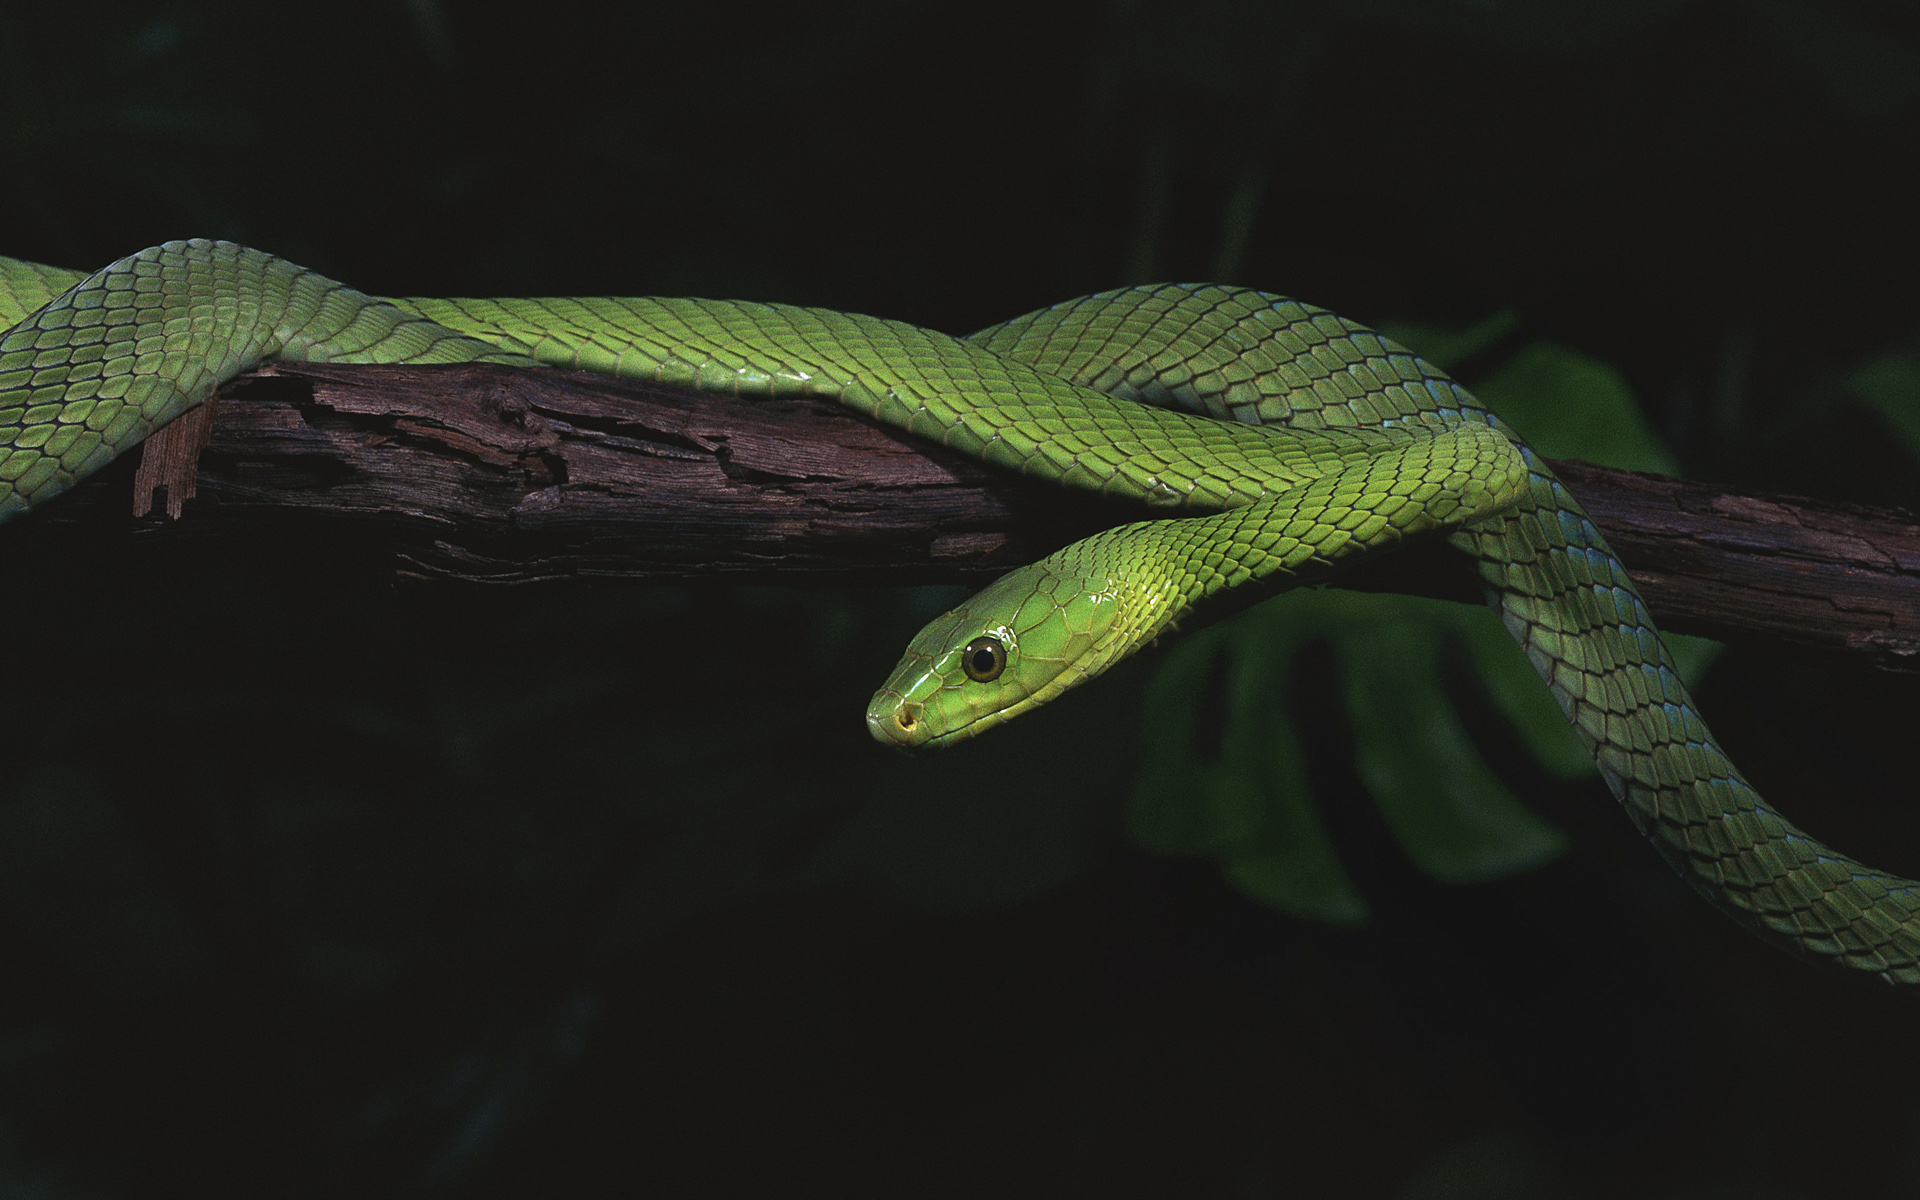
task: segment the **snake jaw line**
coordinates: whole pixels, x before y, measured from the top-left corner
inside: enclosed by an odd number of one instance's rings
[[[1031,566],[1014,571],[923,628],[868,708],[869,732],[884,743],[918,749],[947,748],[1049,702],[1157,640],[1191,604],[1193,582],[1177,571],[1140,579],[1120,573],[1117,549],[1129,545],[1128,526],[1076,543]],[[984,643],[994,643],[1005,657],[989,677],[977,672],[971,655]],[[1146,522],[1144,528],[1157,532],[1169,522]]]

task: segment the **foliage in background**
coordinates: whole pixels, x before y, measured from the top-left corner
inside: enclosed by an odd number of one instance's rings
[[[1159,852],[1213,854],[1236,888],[1287,912],[1340,924],[1363,924],[1369,907],[1342,867],[1319,818],[1308,773],[1309,751],[1291,711],[1295,705],[1338,706],[1351,721],[1354,768],[1404,852],[1434,879],[1474,884],[1536,867],[1566,850],[1565,839],[1526,808],[1482,758],[1441,678],[1441,647],[1461,646],[1485,690],[1542,767],[1563,778],[1595,773],[1591,760],[1533,670],[1491,612],[1414,598],[1323,589],[1271,601],[1216,629],[1179,641],[1143,695],[1143,767],[1133,789],[1130,828],[1142,844]],[[1478,385],[1478,396],[1546,453],[1636,470],[1674,472],[1672,457],[1652,433],[1619,372],[1566,347],[1535,340]],[[1401,325],[1388,325],[1388,334],[1444,367],[1483,351],[1517,324],[1512,314],[1498,314],[1458,333]],[[1332,646],[1339,670],[1333,695],[1306,695],[1289,686],[1293,656],[1318,642]],[[1712,652],[1712,643],[1669,635],[1690,688]]]
[[[849,1195],[1885,1195],[1915,1188],[1912,1016],[1753,951],[1563,770],[1587,769],[1507,637],[1471,608],[1315,593],[1271,605],[938,760],[892,760],[866,743],[858,713],[908,635],[950,596],[566,589],[471,595],[404,587],[323,537],[156,562],[137,541],[27,562],[0,529],[0,1195],[490,1195],[789,1195],[797,1181]],[[1151,278],[1217,278],[1296,294],[1397,333],[1439,359],[1468,354],[1467,381],[1494,405],[1579,397],[1511,417],[1545,452],[1660,468],[1624,401],[1632,395],[1687,474],[1735,485],[1920,507],[1912,193],[1920,17],[1886,0],[1079,2],[912,12],[873,0],[814,6],[363,3],[331,7],[83,0],[0,7],[0,253],[84,267],[178,235],[236,237],[380,293],[714,293],[834,305],[965,332],[1060,298]],[[1740,765],[1812,830],[1912,875],[1911,684],[1772,647],[1739,646],[1705,678],[1703,704]],[[1554,432],[1565,424],[1622,437],[1583,449]],[[1621,402],[1607,429],[1579,420],[1600,395]]]

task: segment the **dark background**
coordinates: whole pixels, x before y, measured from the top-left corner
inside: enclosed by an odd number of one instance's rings
[[[1408,863],[1344,764],[1334,667],[1310,650],[1291,679],[1325,821],[1375,914],[1360,930],[1288,918],[1223,884],[1213,861],[1136,849],[1122,820],[1136,740],[1138,668],[947,757],[909,762],[872,747],[858,721],[867,694],[945,593],[396,586],[387,563],[311,553],[300,539],[154,550],[131,528],[125,545],[65,563],[0,563],[0,1196],[664,1195],[1751,1196],[1920,1193],[1920,1035],[1912,1002],[1771,952],[1697,900],[1638,842],[1597,781],[1560,782],[1531,765],[1467,681],[1455,690],[1487,758],[1574,847],[1547,868],[1470,888],[1437,884]],[[1920,305],[1912,181],[1920,132],[1920,9],[1890,0],[1077,4],[916,8],[894,5],[72,3],[0,11],[0,254],[89,269],[173,236],[227,237],[266,248],[378,294],[687,293],[830,304],[963,332],[1064,297],[1145,279],[1211,277],[1299,295],[1361,320],[1462,328],[1495,313],[1621,371],[1688,475],[1746,487],[1914,508]],[[1913,766],[1916,683],[1835,658],[1759,643],[1728,647],[1698,692],[1731,756],[1800,823],[1873,864],[1920,874]]]

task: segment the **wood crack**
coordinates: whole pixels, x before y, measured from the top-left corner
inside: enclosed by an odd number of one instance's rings
[[[146,538],[254,535],[295,519],[355,549],[386,552],[404,577],[498,581],[615,577],[660,582],[977,582],[1099,529],[1158,513],[1010,476],[863,421],[825,401],[754,402],[573,372],[472,365],[425,367],[286,364],[230,383],[207,429],[180,428],[149,441],[138,483],[149,504],[157,489],[190,519],[169,526],[150,517],[134,527]],[[1920,526],[1910,514],[1752,494],[1577,463],[1553,464],[1627,564],[1663,627],[1724,638],[1773,637],[1863,655],[1891,670],[1920,669]],[[116,464],[38,513],[0,529],[8,554],[59,554],[77,525],[124,538],[131,465]],[[1416,546],[1360,564],[1343,584],[1477,601],[1480,589],[1469,562],[1443,547]],[[180,466],[202,432],[208,441],[196,473]]]

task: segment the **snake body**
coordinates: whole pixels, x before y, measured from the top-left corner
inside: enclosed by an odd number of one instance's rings
[[[1144,521],[1094,536],[1007,576],[922,630],[867,712],[870,731],[890,745],[939,746],[974,735],[1095,675],[1201,608],[1320,578],[1333,564],[1433,530],[1476,559],[1491,603],[1537,669],[1635,824],[1679,871],[1720,908],[1785,948],[1902,985],[1920,983],[1920,884],[1870,869],[1806,836],[1764,803],[1714,743],[1626,572],[1577,503],[1525,443],[1442,372],[1367,328],[1305,303],[1244,289],[1180,284],[1128,289],[1072,300],[959,339],[890,320],[782,305],[661,298],[378,299],[267,254],[226,243],[188,240],[151,248],[88,274],[0,258],[0,519],[18,516],[69,487],[243,371],[269,361],[555,364],[751,397],[803,393],[829,397],[869,418],[1032,477],[1167,508],[1181,519]]]

